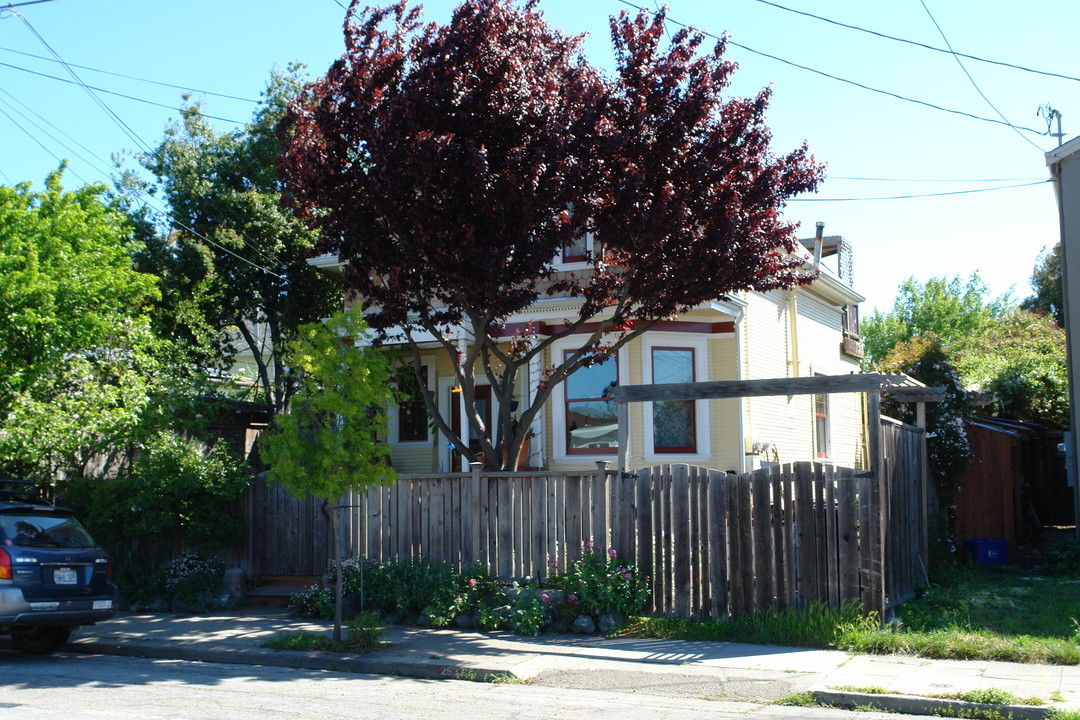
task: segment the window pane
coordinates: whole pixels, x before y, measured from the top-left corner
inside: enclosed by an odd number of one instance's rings
[[[399,441],[422,441],[428,438],[429,417],[420,386],[412,369],[406,367],[399,370],[396,379],[399,396],[399,414],[398,437]],[[421,372],[425,385],[427,381],[427,366],[421,366]]]
[[[581,368],[569,376],[566,382],[567,399],[597,399],[610,397],[611,389],[617,385],[617,363],[615,358],[609,358],[603,362],[595,364],[589,367]]]
[[[694,452],[696,448],[694,402],[689,400],[657,402],[653,403],[653,445],[656,452]],[[654,384],[685,383],[694,382],[694,350],[687,348],[669,349],[656,348],[652,349],[653,374]]]
[[[653,382],[657,384],[694,382],[693,364],[694,360],[692,349],[653,349]]]
[[[601,452],[618,447],[618,412],[617,403],[610,399],[612,389],[617,385],[618,371],[617,358],[613,357],[599,363],[576,371],[566,380],[566,411],[567,445],[568,451],[589,452]],[[567,350],[567,356],[573,353]]]

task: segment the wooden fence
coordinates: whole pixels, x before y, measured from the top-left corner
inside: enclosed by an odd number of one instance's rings
[[[859,599],[868,610],[880,610],[910,598],[924,574],[926,542],[921,435],[902,425],[883,433],[885,467],[880,476],[821,464],[799,463],[738,475],[687,465],[659,465],[622,478],[602,463],[591,473],[469,473],[402,477],[389,487],[376,487],[348,498],[345,523],[347,553],[372,560],[423,558],[457,564],[481,560],[502,578],[543,577],[577,557],[585,540],[613,549],[649,574],[653,584],[649,612],[694,618],[734,616],[755,608],[797,606],[816,599],[831,605]],[[263,486],[254,490],[249,505],[253,526],[249,535],[248,566],[257,574],[320,574],[333,554],[329,530],[329,506],[318,500],[297,501],[278,488]]]

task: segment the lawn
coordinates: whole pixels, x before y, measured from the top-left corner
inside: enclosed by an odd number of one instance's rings
[[[833,648],[870,653],[903,653],[933,658],[972,659],[1080,665],[1080,543],[1070,539],[1049,554],[1065,560],[1036,569],[1016,567],[983,567],[960,563],[948,563],[933,574],[931,585],[916,599],[897,608],[896,621],[880,629],[876,620],[863,618],[854,604],[837,609],[816,605],[790,612],[769,611],[754,613],[732,621],[691,622],[672,618],[635,618],[622,634],[702,640],[718,640]]]

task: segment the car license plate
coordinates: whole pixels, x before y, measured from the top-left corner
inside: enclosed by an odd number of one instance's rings
[[[93,603],[93,610],[101,610],[112,609],[112,600],[94,600]]]
[[[54,583],[58,585],[72,585],[77,584],[78,579],[76,570],[69,568],[58,568],[54,570]]]

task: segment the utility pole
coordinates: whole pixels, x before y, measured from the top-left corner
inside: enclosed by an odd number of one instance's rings
[[[1063,133],[1062,128],[1062,116],[1060,112],[1052,107],[1048,102],[1038,108],[1037,115],[1044,118],[1047,124],[1047,135],[1057,139],[1057,144],[1060,148],[1062,144]],[[1056,132],[1051,131],[1051,126],[1056,120]]]

